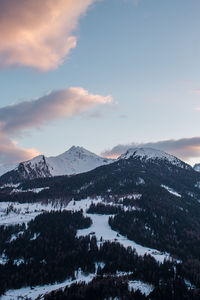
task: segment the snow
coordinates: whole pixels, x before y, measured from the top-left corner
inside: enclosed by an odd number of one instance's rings
[[[95,199],[96,198],[91,198],[89,197],[85,199],[83,199],[79,201],[70,201],[66,208],[68,210],[74,211],[78,211],[83,210],[83,212],[87,212],[86,211],[90,206],[93,203],[98,204],[96,203],[100,203],[104,200],[99,196]]]
[[[142,196],[142,194],[134,193],[132,194],[127,194],[122,197],[119,198],[120,201],[123,201],[125,199],[133,200],[140,199]]]
[[[95,198],[97,199],[91,198],[84,199],[80,201],[72,201],[66,206],[62,206],[49,204],[45,205],[41,203],[23,203],[23,204],[15,202],[14,203],[4,202],[0,202],[0,225],[13,225],[25,223],[26,224],[33,219],[38,215],[46,211],[59,210],[68,209],[66,210],[77,211],[83,210],[84,215],[91,218],[93,223],[90,227],[86,229],[82,229],[77,231],[77,236],[85,236],[90,234],[94,232],[100,246],[100,242],[101,236],[105,242],[106,241],[118,242],[125,247],[131,246],[129,247],[135,248],[136,252],[140,255],[149,254],[155,258],[158,262],[162,262],[166,259],[170,259],[170,255],[167,253],[161,253],[160,251],[146,247],[144,247],[134,242],[119,234],[115,231],[111,229],[108,223],[109,215],[87,214],[86,211],[92,203],[98,203],[102,202],[102,198],[100,197]],[[12,208],[8,214],[6,212],[11,206]],[[32,237],[37,239],[37,236]]]
[[[98,269],[99,266],[102,270],[104,268],[105,264],[104,262],[96,262],[95,265],[95,273],[97,273]]]
[[[163,262],[165,258],[166,259],[170,260],[170,255],[167,253],[162,253],[158,250],[145,247],[138,244],[121,235],[117,232],[111,229],[111,228],[108,223],[109,216],[107,215],[90,214],[86,214],[86,216],[90,217],[92,220],[93,224],[89,228],[85,229],[81,229],[77,231],[77,237],[84,236],[86,236],[90,234],[95,234],[99,245],[101,244],[101,237],[103,238],[103,242],[106,241],[117,242],[121,244],[126,248],[130,246],[131,247],[135,249],[138,254],[139,255],[143,256],[146,254],[148,254],[154,257],[158,262]]]
[[[139,185],[144,185],[145,183],[144,179],[140,177],[138,177],[136,183],[137,187]]]
[[[105,241],[118,242],[127,248],[129,246],[135,249],[138,254],[144,256],[144,254],[148,254],[154,257],[158,262],[162,262],[166,259],[170,260],[170,255],[167,253],[161,253],[160,251],[146,247],[144,247],[136,243],[121,235],[117,232],[111,229],[109,225],[108,220],[110,216],[109,215],[87,214],[86,211],[92,203],[98,203],[102,202],[102,198],[98,197],[95,199],[89,197],[80,201],[72,201],[67,205],[67,210],[77,211],[82,209],[85,216],[92,219],[92,223],[91,227],[85,229],[81,229],[77,231],[77,237],[84,236],[91,234],[95,234],[99,245],[100,245],[101,241],[100,241],[102,236],[104,242]]]
[[[40,235],[40,233],[34,233],[34,235],[31,239],[30,237],[30,240],[36,240]]]
[[[9,188],[15,188],[19,187],[20,183],[16,184],[5,184],[0,187],[0,189]]]
[[[50,188],[48,187],[43,187],[41,188],[27,189],[26,190],[14,188],[11,192],[11,194],[14,193],[18,193],[29,192],[38,193],[42,191],[42,190],[46,190]]]
[[[188,289],[195,289],[196,287],[196,286],[192,284],[189,280],[185,279],[184,280],[184,281]]]
[[[72,146],[69,150],[62,154],[56,157],[50,157],[46,159],[52,176],[65,175],[77,174],[87,172],[100,166],[114,162],[114,160],[101,157],[81,147]]]
[[[133,291],[140,290],[140,292],[146,296],[147,296],[154,290],[154,286],[148,283],[145,283],[141,281],[136,281],[137,280],[133,281],[129,281],[129,290],[135,290]]]
[[[12,234],[12,235],[9,242],[11,242],[15,240],[22,235],[23,235],[23,233],[25,232],[21,231],[16,234]]]
[[[45,295],[57,290],[62,289],[63,291],[66,286],[70,287],[73,283],[79,283],[84,282],[87,284],[92,281],[95,276],[97,275],[97,270],[99,265],[102,269],[103,268],[105,264],[103,262],[99,262],[95,264],[96,268],[96,269],[95,273],[84,274],[79,268],[79,270],[75,272],[76,278],[75,280],[68,279],[61,283],[57,283],[50,285],[39,286],[33,287],[26,287],[14,290],[8,290],[1,298],[1,300],[24,299],[26,299],[35,300],[36,298],[43,299]],[[153,285],[139,281],[129,281],[129,290],[133,289],[135,291],[138,289],[144,294],[147,296],[153,291],[154,287]],[[117,272],[115,276],[126,276],[132,274],[132,272]]]
[[[173,189],[167,186],[162,184],[161,187],[162,187],[168,191],[170,193],[176,196],[181,198],[182,196]]]
[[[162,253],[154,249],[144,247],[126,238],[110,228],[108,221],[109,216],[107,215],[87,214],[86,211],[92,203],[98,203],[104,200],[100,197],[94,198],[89,198],[78,201],[72,201],[65,207],[51,204],[45,205],[38,203],[24,203],[26,204],[2,202],[0,204],[0,225],[6,225],[26,223],[44,211],[59,210],[65,209],[75,211],[83,210],[84,215],[90,217],[93,223],[90,228],[78,230],[77,232],[77,236],[85,236],[89,234],[95,234],[99,245],[104,241],[118,242],[125,247],[133,247],[139,255],[149,254],[155,258],[157,262],[162,262],[166,259],[170,259],[170,255],[167,253]],[[99,265],[102,269],[105,266],[104,262],[95,262],[95,268],[96,270],[94,274],[83,274],[80,269],[76,273],[76,279],[74,280],[69,279],[61,283],[56,283],[52,285],[37,286],[33,288],[31,287],[25,287],[20,289],[7,291],[1,298],[2,300],[21,299],[35,299],[41,295],[40,299],[43,299],[45,294],[49,293],[52,291],[69,286],[73,283],[78,283],[84,281],[88,283],[95,277]],[[141,291],[147,295],[147,293],[150,289],[150,285],[137,281],[133,281],[128,285],[132,288],[137,288],[142,289]],[[7,260],[4,252],[0,258],[0,264],[5,264]],[[12,204],[12,209],[8,215],[6,215],[6,211]],[[23,258],[15,261],[17,265],[23,262]],[[117,276],[125,275],[118,271]],[[39,237],[35,234],[32,239]],[[100,240],[102,236],[103,241]]]
[[[195,171],[200,172],[200,164],[195,164],[193,168]]]
[[[174,156],[167,153],[163,151],[157,149],[149,148],[130,148],[127,152],[121,155],[118,159],[128,159],[131,157],[140,158],[140,159],[148,161],[149,160],[158,160],[156,159],[167,161],[176,166],[184,168],[191,169],[191,166],[188,165],[183,162]]]
[[[65,206],[61,205],[55,204],[50,203],[46,205],[41,203],[28,203],[8,202],[0,202],[0,225],[13,225],[25,223],[26,224],[31,220],[35,218],[38,215],[44,212],[49,212],[53,210],[56,211],[65,209]]]
[[[63,289],[67,286],[69,286],[73,284],[74,283],[79,283],[83,282],[88,283],[95,277],[95,274],[85,274],[80,271],[82,270],[78,270],[76,275],[76,279],[74,280],[69,279],[61,283],[56,283],[52,285],[37,286],[33,288],[29,287],[13,290],[8,290],[1,298],[1,300],[5,300],[24,299],[30,299],[34,300],[40,296],[39,300],[40,299],[44,299],[45,294],[47,294],[51,292],[59,289]]]
[[[1,265],[5,265],[8,261],[7,257],[4,252],[3,252],[1,256],[0,257],[0,263]]]
[[[0,265],[4,265],[9,262],[9,258],[6,256],[5,251],[4,251],[0,257]],[[26,261],[24,261],[24,258],[18,258],[20,259],[15,259],[14,262],[14,264],[18,266]]]
[[[19,259],[14,260],[14,264],[18,266],[21,264],[25,263],[24,259],[23,258],[19,258]]]
[[[200,189],[200,182],[197,182],[195,185],[196,188]],[[199,170],[199,172],[200,172],[200,171]]]

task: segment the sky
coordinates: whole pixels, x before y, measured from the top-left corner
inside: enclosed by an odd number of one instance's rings
[[[74,145],[82,146],[95,153],[110,157],[116,157],[131,147],[148,146],[163,150],[177,156],[190,163],[200,162],[200,54],[200,20],[199,16],[200,6],[199,0],[61,0],[28,0],[0,0],[0,160],[0,164],[10,164],[29,159],[41,153],[50,156],[58,155]]]

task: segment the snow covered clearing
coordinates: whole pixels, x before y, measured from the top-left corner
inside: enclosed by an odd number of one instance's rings
[[[91,198],[87,197],[89,198],[78,201],[70,201],[66,208],[68,210],[74,211],[78,211],[83,210],[84,214],[88,208],[89,208],[92,203],[96,203],[95,204],[103,202],[103,199],[100,197],[95,198],[97,199],[93,198]]]
[[[0,299],[3,300],[27,299],[29,299],[34,300],[40,296],[40,299],[44,299],[45,294],[47,294],[51,292],[59,289],[63,289],[67,286],[69,286],[73,284],[74,283],[78,283],[82,282],[89,283],[95,276],[95,274],[85,274],[80,270],[78,270],[76,275],[76,279],[74,280],[69,279],[61,283],[56,283],[52,285],[37,286],[32,288],[33,287],[27,287],[19,289],[13,290],[8,290]]]
[[[90,227],[86,229],[82,229],[77,231],[77,237],[84,236],[91,234],[96,235],[97,240],[99,245],[101,244],[101,237],[103,240],[102,242],[106,241],[117,242],[118,242],[127,248],[129,246],[135,249],[138,254],[144,256],[144,254],[148,254],[154,257],[158,262],[163,262],[165,258],[166,259],[170,259],[170,255],[167,253],[162,253],[158,250],[145,247],[142,246],[132,241],[121,235],[117,232],[111,229],[108,223],[109,216],[107,215],[87,214],[85,215],[91,218],[93,223]]]
[[[38,215],[44,212],[48,212],[53,210],[55,211],[60,210],[64,210],[66,206],[61,205],[57,203],[53,204],[51,203],[44,205],[46,204],[38,203],[28,203],[8,202],[0,202],[0,225],[13,225],[25,223],[26,224],[31,220],[35,218]]]
[[[168,191],[170,193],[176,196],[181,198],[182,196],[173,189],[167,186],[162,184],[161,187],[162,187]]]
[[[154,290],[154,286],[150,284],[142,282],[143,281],[129,281],[129,288],[130,290],[134,290],[134,291],[138,290],[143,294],[146,296],[147,296]]]
[[[67,209],[74,211],[82,209],[85,216],[90,217],[93,223],[90,227],[86,229],[82,229],[77,231],[77,237],[84,236],[91,234],[96,236],[99,246],[102,238],[103,242],[105,241],[118,242],[125,247],[129,247],[135,248],[136,252],[140,255],[144,256],[144,254],[148,254],[154,257],[158,262],[162,262],[166,259],[170,260],[170,255],[167,253],[162,253],[155,249],[144,247],[136,243],[121,235],[117,232],[111,229],[108,223],[109,215],[87,214],[86,211],[89,207],[92,202],[97,203],[102,202],[101,196],[96,199],[97,200],[89,198],[79,201],[72,201],[68,204]]]

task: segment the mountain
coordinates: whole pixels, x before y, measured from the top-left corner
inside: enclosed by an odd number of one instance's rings
[[[82,147],[78,147],[72,146],[70,149],[62,154],[55,157],[46,157],[43,155],[38,156],[28,161],[20,163],[16,168],[4,174],[0,178],[0,183],[17,183],[26,180],[38,178],[42,178],[56,176],[77,174],[89,171],[97,167],[113,162],[113,160],[104,158],[97,155],[87,150]]]
[[[166,191],[172,194],[184,197],[191,197],[196,200],[200,200],[200,174],[194,170],[191,166],[185,163],[177,158],[162,151],[146,148],[135,148],[129,150],[115,161],[106,165],[103,165],[90,171],[72,176],[48,177],[36,179],[22,183],[19,188],[25,191],[37,188],[46,188],[35,197],[46,197],[51,198],[67,196],[69,198],[81,199],[90,196],[98,195],[102,196],[117,195],[123,195],[137,193],[141,193],[145,190],[155,187]],[[0,178],[1,185],[5,182],[1,179],[8,180],[9,173]]]
[[[171,164],[182,168],[186,168],[191,169],[191,166],[185,163],[176,157],[165,152],[157,149],[149,148],[130,148],[132,149],[128,149],[126,153],[122,154],[119,158],[119,160],[123,159],[127,159],[132,158],[132,159],[137,158],[144,162],[144,161],[148,162],[149,161],[155,162],[164,161]]]
[[[108,299],[112,298],[166,300],[173,299],[200,300],[200,256],[200,173],[195,171],[192,167],[175,157],[159,150],[148,148],[134,148],[129,150],[112,163],[100,166],[90,171],[70,176],[51,176],[46,156],[36,157],[25,169],[33,177],[32,170],[42,177],[24,181],[17,185],[5,185],[0,187],[0,202],[2,206],[0,210],[0,221],[8,226],[0,226],[0,275],[0,296],[4,294],[13,299],[18,295],[22,296],[23,291],[13,289],[26,286],[31,291],[41,296],[45,287],[52,288],[48,291],[59,290],[45,295],[43,299],[96,299],[97,291],[103,295],[97,299]],[[144,296],[137,292],[129,294],[130,284],[145,285],[149,290],[148,295]],[[69,281],[74,283],[88,275],[95,279],[87,285],[82,283],[63,288]],[[76,161],[75,156],[81,157],[80,148],[70,150],[67,156]]]
[[[35,158],[31,165],[25,166],[27,172],[36,171],[38,176],[43,174],[50,176],[25,181],[16,186],[1,186],[0,191],[0,200],[2,207],[0,211],[0,221],[7,226],[0,226],[0,296],[5,293],[9,299],[22,295],[22,290],[18,291],[12,289],[26,287],[39,296],[43,293],[45,287],[59,290],[43,297],[47,299],[96,299],[97,291],[103,295],[97,299],[144,299],[161,300],[178,299],[195,300],[200,299],[200,262],[199,258],[200,248],[200,174],[187,164],[175,157],[164,152],[149,148],[134,148],[129,150],[112,163],[98,167],[90,171],[72,176],[51,176],[46,157]],[[128,293],[130,283],[145,285],[151,288],[146,297],[140,294]],[[78,284],[64,288],[65,284],[81,279],[88,275],[95,279],[89,284]],[[70,159],[81,156],[79,148],[71,149]],[[14,222],[14,226],[8,226]]]

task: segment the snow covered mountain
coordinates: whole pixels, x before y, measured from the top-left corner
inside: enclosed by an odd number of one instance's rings
[[[173,165],[183,168],[191,169],[191,166],[185,163],[176,157],[165,152],[157,149],[149,148],[130,148],[127,152],[121,155],[117,160],[133,158],[139,159],[144,162],[153,162],[160,161],[167,162]]]
[[[25,191],[42,190],[42,197],[53,198],[62,196],[81,199],[97,195],[106,197],[113,195],[120,197],[123,195],[130,195],[148,193],[154,190],[156,194],[164,191],[178,198],[185,197],[194,199],[199,201],[200,189],[200,174],[194,170],[191,166],[185,163],[177,158],[162,151],[148,148],[136,148],[130,149],[117,160],[111,163],[106,164],[107,160],[101,166],[79,175],[54,177],[50,174],[48,179],[33,180],[22,182],[18,189],[23,191],[23,197],[25,197]],[[0,183],[2,187],[5,183],[10,183],[8,173],[6,178],[0,177]],[[7,191],[2,189],[2,197],[7,197],[7,193],[12,192],[12,190]],[[11,182],[17,183],[13,176]],[[13,192],[19,193],[14,188]],[[51,170],[48,166],[49,175]],[[40,167],[39,170],[46,170]],[[37,197],[41,197],[40,192]],[[34,170],[38,169],[35,166]],[[78,156],[80,154],[78,150]],[[74,154],[71,156],[74,158]]]
[[[16,168],[6,173],[1,176],[1,182],[8,183],[16,183],[28,179],[42,178],[56,176],[77,174],[86,172],[96,168],[97,167],[108,164],[113,162],[115,160],[101,157],[81,147],[72,146],[69,150],[60,155],[53,157],[46,157],[43,155],[38,156],[28,161],[20,163]]]

